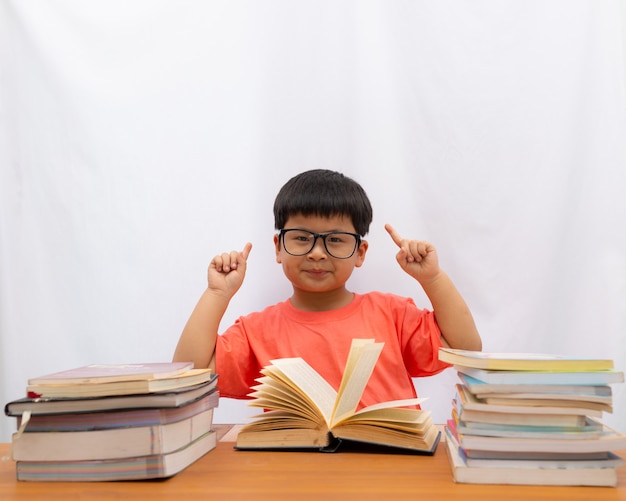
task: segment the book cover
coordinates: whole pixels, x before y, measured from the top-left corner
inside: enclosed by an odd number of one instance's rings
[[[63,384],[95,384],[119,381],[130,381],[168,378],[187,371],[193,368],[193,362],[167,362],[162,363],[116,364],[95,364],[67,370],[33,378],[28,380],[28,385]]]
[[[490,370],[533,371],[596,371],[613,369],[613,361],[609,359],[598,359],[594,358],[534,353],[504,353],[471,351],[448,348],[439,348],[439,359],[450,364]]]

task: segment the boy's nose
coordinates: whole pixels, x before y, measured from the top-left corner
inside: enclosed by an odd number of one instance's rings
[[[327,257],[327,253],[325,247],[323,238],[318,237],[313,247],[307,255],[308,258],[315,259],[321,259]]]

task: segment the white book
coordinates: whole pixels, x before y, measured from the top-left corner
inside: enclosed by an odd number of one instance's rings
[[[105,460],[71,461],[17,461],[16,466],[17,479],[21,481],[65,482],[72,481],[84,482],[89,481],[120,481],[153,479],[170,477],[178,473],[215,448],[217,443],[217,435],[214,430],[201,436],[181,449],[165,454]]]
[[[617,486],[617,467],[624,463],[614,456],[610,462],[583,462],[574,467],[570,465],[561,468],[550,461],[543,467],[535,462],[522,462],[526,467],[504,462],[495,465],[491,463],[471,466],[460,456],[458,445],[451,434],[447,432],[445,446],[452,472],[454,481],[458,483],[477,484],[549,485],[572,486]]]
[[[98,430],[63,432],[27,432],[14,434],[12,448],[13,459],[17,461],[78,461],[115,459],[165,454],[178,450],[211,430],[213,417],[213,407],[184,420],[163,425],[139,426]]]

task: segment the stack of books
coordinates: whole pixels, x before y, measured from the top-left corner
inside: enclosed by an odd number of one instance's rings
[[[487,353],[441,348],[438,358],[454,365],[460,380],[452,406],[452,417],[446,425],[446,448],[455,481],[460,483],[613,486],[617,484],[617,470],[625,461],[614,452],[626,449],[626,436],[607,426],[600,419],[604,412],[613,412],[611,384],[624,382],[624,373],[613,369],[613,361],[524,353]]]
[[[27,397],[6,403],[5,415],[17,417],[18,430],[12,437],[11,454],[16,463],[17,480],[29,481],[107,481],[147,479],[169,477],[181,471],[216,446],[216,434],[213,428],[213,412],[219,401],[216,376],[210,369],[193,369],[193,363],[151,363],[127,365],[91,365],[28,380]]]

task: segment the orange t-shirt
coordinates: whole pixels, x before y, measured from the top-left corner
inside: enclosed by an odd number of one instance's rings
[[[373,292],[364,295],[356,294],[353,301],[345,307],[335,310],[319,312],[299,311],[286,301],[240,318],[216,340],[216,371],[219,376],[220,396],[234,398],[246,398],[264,366],[269,365],[272,359],[294,357],[301,357],[337,390],[340,383],[352,338],[369,338],[386,343],[362,397],[361,406],[392,400],[414,398],[416,394],[411,378],[435,374],[450,366],[438,360],[438,350],[442,345],[440,331],[435,321],[433,312],[417,308],[412,299],[384,293]]]

